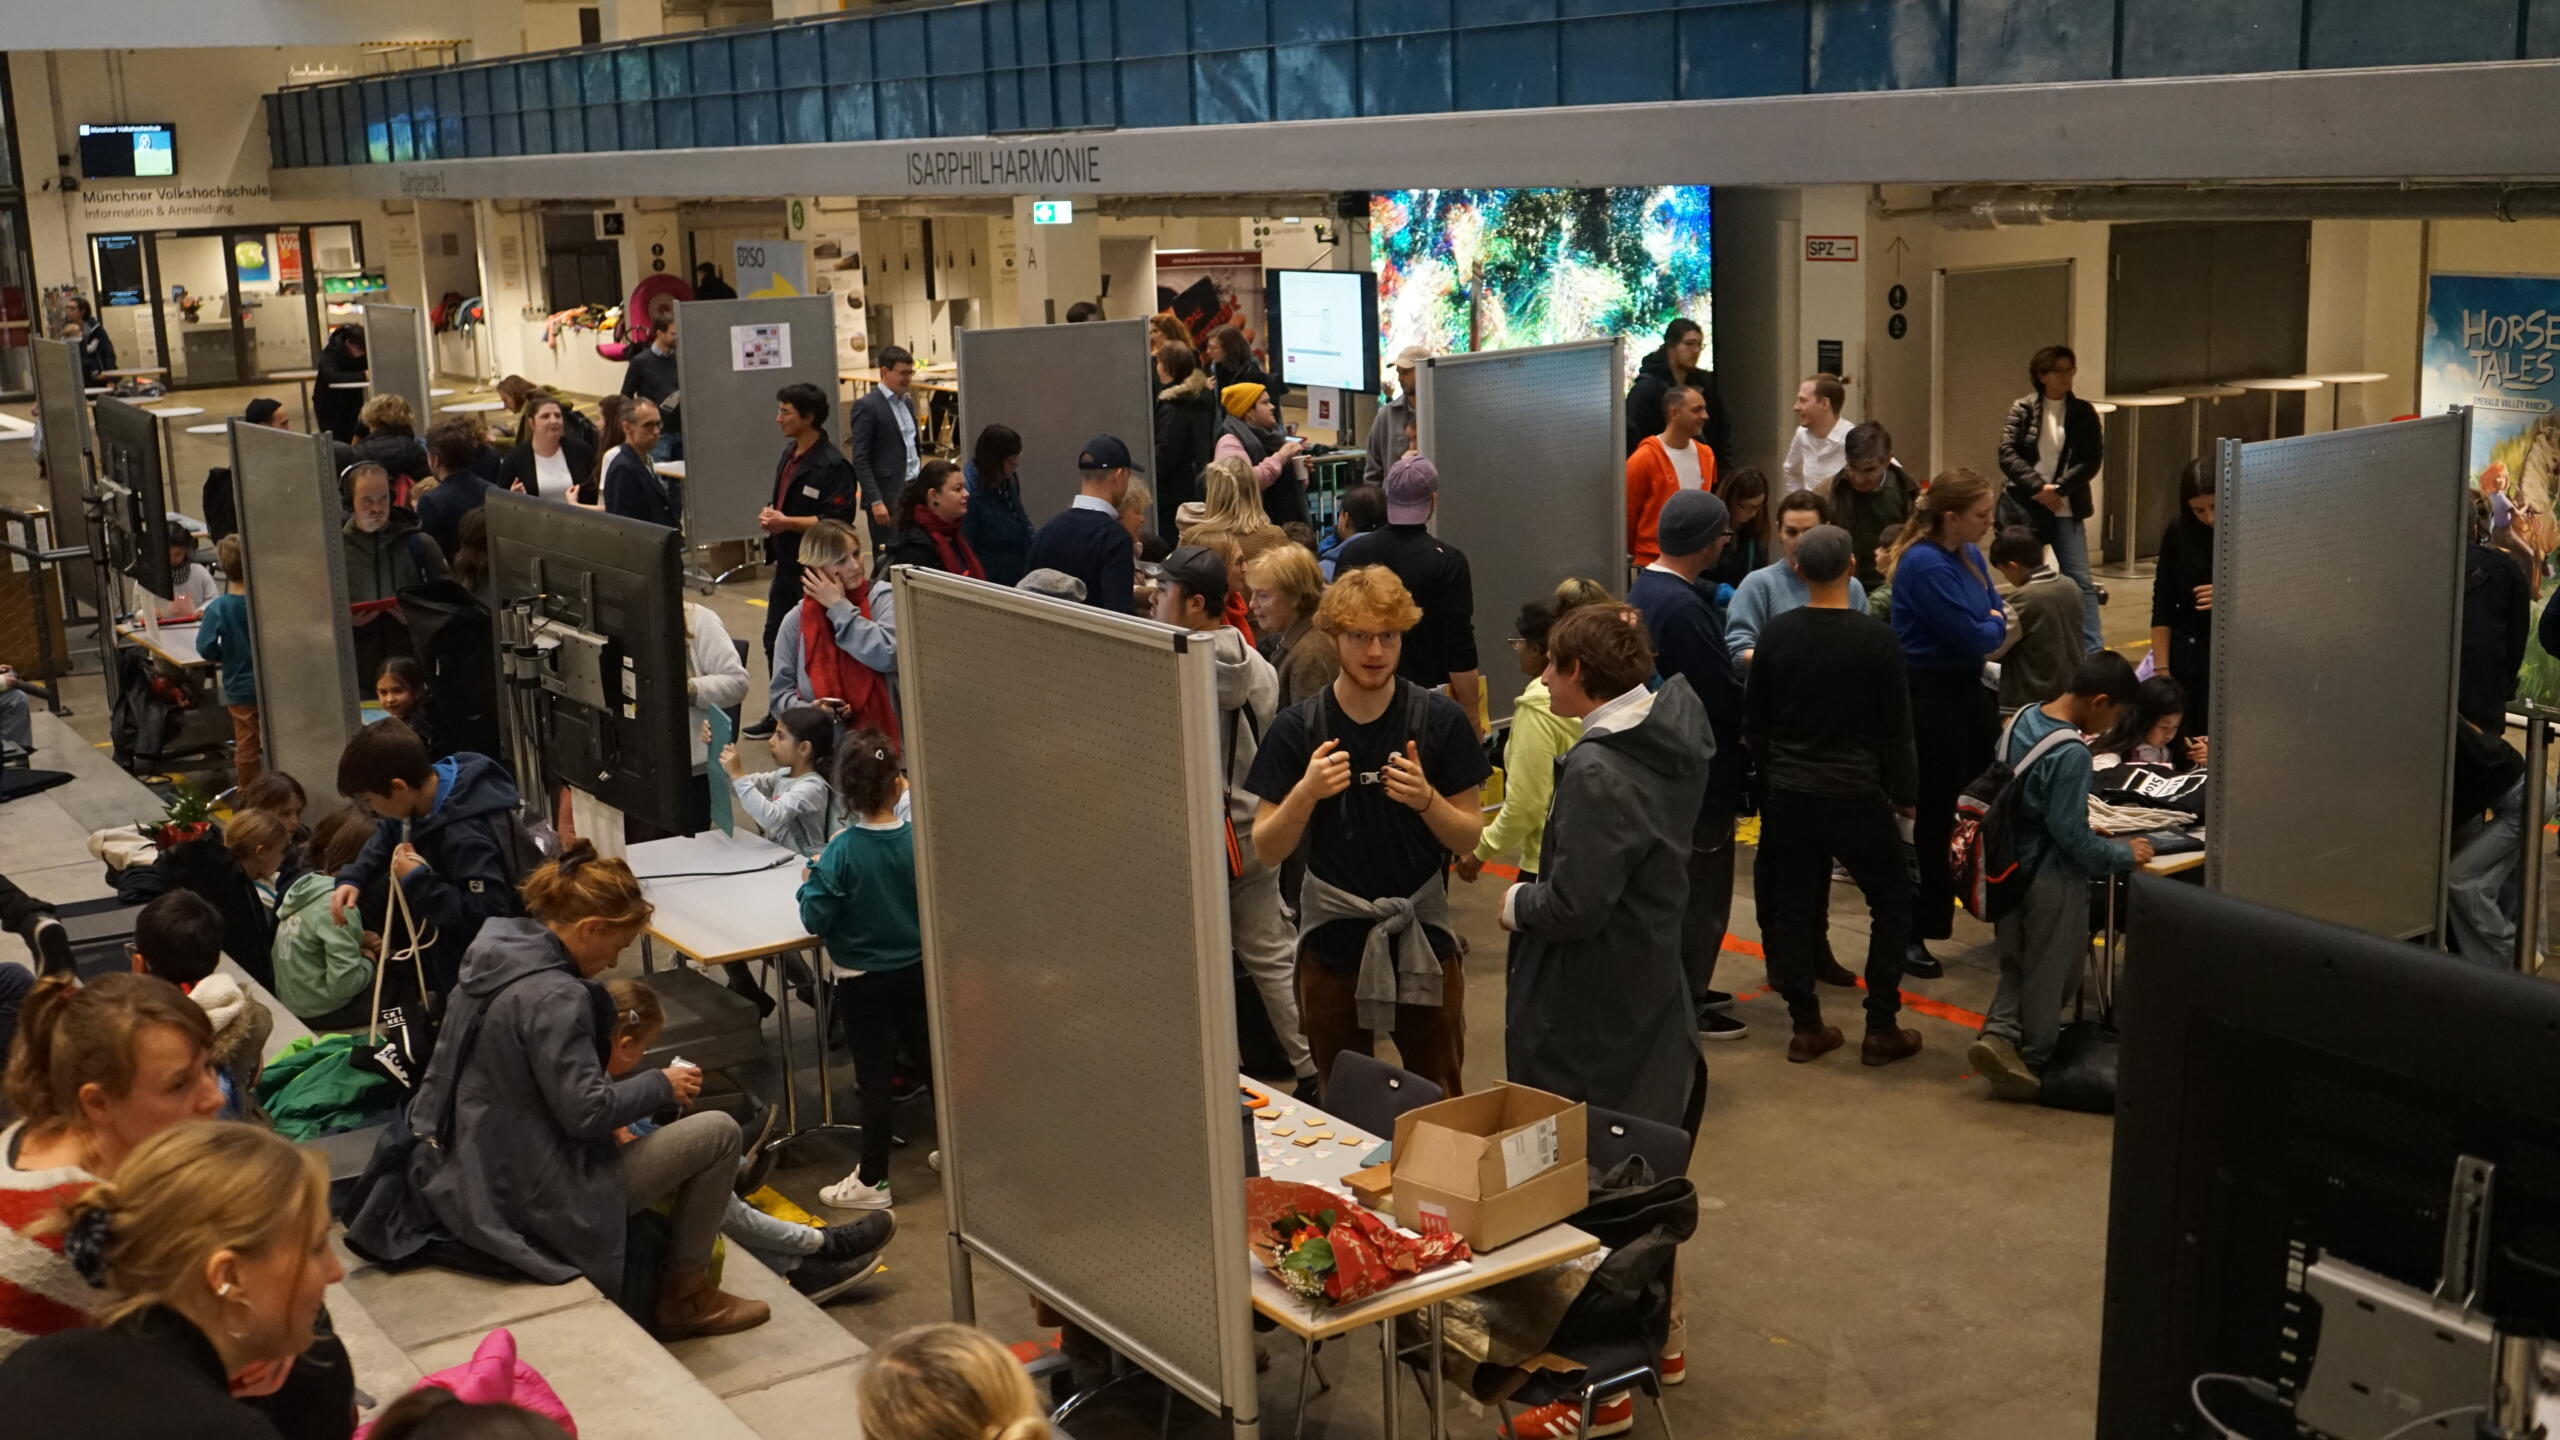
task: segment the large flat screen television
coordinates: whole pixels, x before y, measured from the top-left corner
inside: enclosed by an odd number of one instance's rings
[[[124,123],[99,125],[83,124],[77,128],[81,172],[84,178],[97,179],[173,177],[176,173],[174,126],[166,123]]]

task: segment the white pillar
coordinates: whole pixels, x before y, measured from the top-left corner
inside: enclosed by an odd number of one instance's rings
[[[667,31],[663,0],[600,0],[602,36],[607,42],[660,35]]]
[[[1018,246],[1019,324],[1063,323],[1068,309],[1075,303],[1100,300],[1102,268],[1100,234],[1097,216],[1078,198],[1075,220],[1065,225],[1036,225],[1032,223],[1033,197],[1014,198],[1015,233]]]

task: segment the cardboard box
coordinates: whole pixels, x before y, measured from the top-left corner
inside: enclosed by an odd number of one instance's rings
[[[1486,1090],[1420,1108],[1398,1117],[1394,1134],[1392,1209],[1399,1224],[1421,1232],[1442,1221],[1479,1251],[1495,1248],[1576,1214],[1588,1203],[1586,1106],[1552,1094],[1517,1085],[1500,1084]]]

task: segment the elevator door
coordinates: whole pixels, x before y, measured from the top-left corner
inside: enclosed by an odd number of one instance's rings
[[[2300,373],[2306,364],[2310,226],[2308,221],[2116,225],[2110,235],[2108,388],[2119,393]],[[2133,534],[2125,536],[2121,508],[2109,504],[2102,545],[2106,559],[2122,560],[2129,540],[2138,559],[2155,555],[2163,529],[2176,512],[2179,474],[2191,456],[2209,454],[2216,438],[2267,439],[2269,395],[2254,392],[2234,398],[2118,412],[2110,433],[2121,437],[2132,424],[2142,426]],[[2276,433],[2302,432],[2302,395],[2276,394]]]

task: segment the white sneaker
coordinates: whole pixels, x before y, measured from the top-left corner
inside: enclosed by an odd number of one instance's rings
[[[890,1187],[886,1181],[876,1187],[862,1183],[857,1170],[835,1184],[821,1190],[819,1197],[822,1203],[834,1208],[852,1210],[889,1210],[892,1206]]]
[[[937,1149],[929,1153],[928,1160],[929,1166],[935,1173],[940,1173],[943,1169],[941,1152]]]

